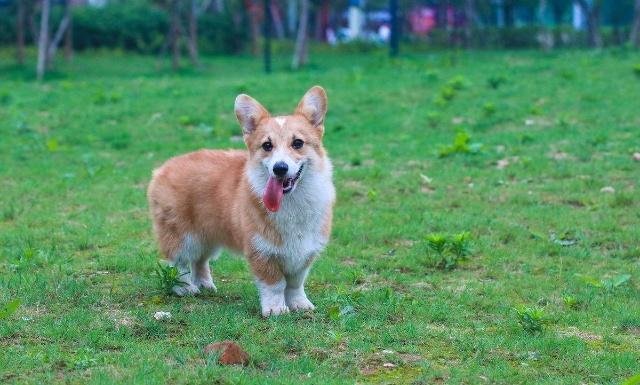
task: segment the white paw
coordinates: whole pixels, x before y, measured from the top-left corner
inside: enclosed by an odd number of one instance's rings
[[[200,293],[200,291],[197,286],[196,286],[191,283],[187,283],[189,284],[181,285],[177,285],[173,287],[173,291],[176,295],[181,296],[185,296],[196,295]]]
[[[266,318],[271,316],[275,316],[288,313],[290,312],[289,308],[288,308],[285,303],[273,306],[263,306],[262,309],[262,316]]]
[[[314,310],[315,306],[310,302],[306,296],[302,295],[295,295],[297,296],[288,297],[286,301],[289,308],[293,311],[299,311]]]
[[[193,283],[198,287],[203,289],[212,290],[217,292],[217,288],[214,283],[212,279],[200,279]]]

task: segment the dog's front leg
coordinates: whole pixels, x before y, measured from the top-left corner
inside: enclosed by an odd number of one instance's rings
[[[258,255],[253,255],[250,259],[250,264],[253,271],[256,284],[259,292],[262,316],[266,317],[283,314],[290,312],[285,300],[285,290],[287,286],[287,282],[278,264],[274,259]]]
[[[309,300],[306,295],[304,289],[304,283],[310,268],[309,265],[295,274],[290,274],[286,276],[286,281],[285,298],[288,308],[293,311],[306,310],[313,310],[315,307]]]

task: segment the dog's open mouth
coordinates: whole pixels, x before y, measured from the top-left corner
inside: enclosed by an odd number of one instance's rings
[[[283,179],[282,185],[283,189],[283,193],[286,194],[292,191],[300,177],[303,170],[304,165],[301,165],[298,171],[294,177],[292,178],[287,178]]]
[[[267,209],[273,212],[275,212],[279,210],[284,194],[291,192],[295,187],[303,171],[304,165],[301,165],[295,176],[291,178],[278,178],[271,176],[268,181],[263,196],[263,201]]]

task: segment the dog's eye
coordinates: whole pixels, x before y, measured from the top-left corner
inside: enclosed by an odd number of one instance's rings
[[[271,142],[269,141],[265,142],[262,145],[263,150],[269,152],[273,149],[273,146]]]
[[[304,143],[304,141],[300,139],[295,139],[292,144],[292,147],[295,149],[299,149],[303,147]]]

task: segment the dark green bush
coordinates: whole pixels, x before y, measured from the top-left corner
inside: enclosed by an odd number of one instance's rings
[[[113,4],[103,8],[83,7],[75,8],[74,13],[73,33],[75,48],[80,50],[99,47],[118,48],[146,53],[158,51],[162,47],[168,27],[168,19],[166,13],[160,9],[142,5]]]
[[[77,7],[73,9],[73,30],[74,48],[78,50],[97,48],[109,48],[120,49],[148,54],[159,52],[166,43],[166,37],[169,26],[168,16],[165,10],[142,2],[117,2],[102,8],[86,7]],[[198,20],[199,42],[200,52],[207,54],[224,54],[235,53],[241,50],[246,39],[245,33],[236,28],[230,14],[202,14]],[[0,45],[15,45],[15,16],[12,7],[0,8]],[[57,27],[63,9],[57,6],[52,9],[52,25]],[[27,36],[27,44],[32,43],[32,36]],[[187,27],[185,19],[184,27]]]

